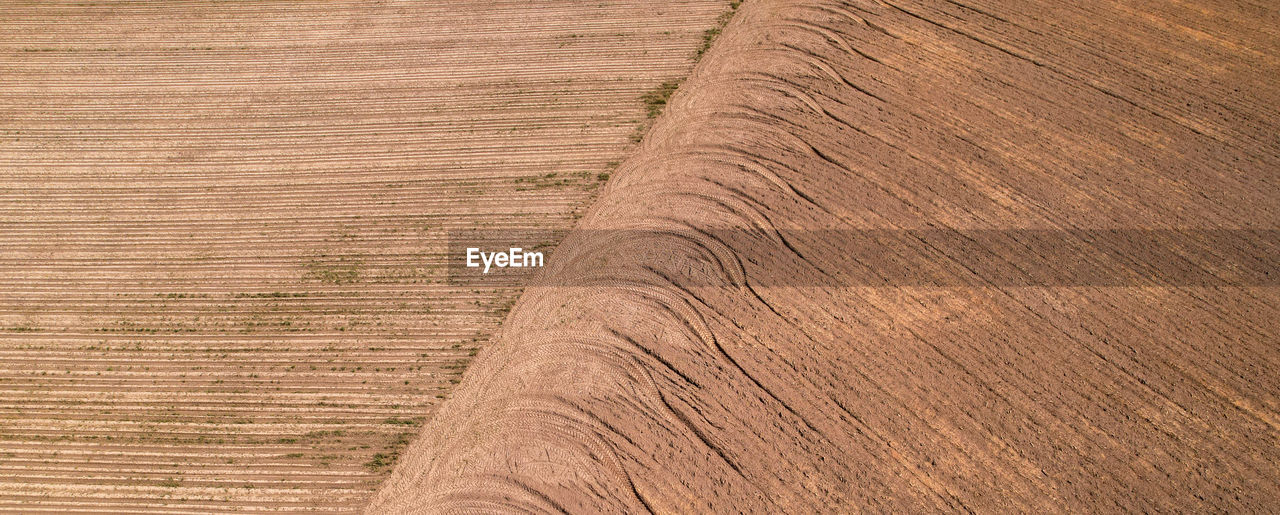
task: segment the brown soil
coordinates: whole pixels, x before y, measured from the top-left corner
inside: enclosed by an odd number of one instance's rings
[[[725,0],[677,0],[657,2],[391,1],[4,2],[0,10],[0,511],[83,510],[194,512],[230,510],[355,510],[363,506],[421,423],[450,392],[472,355],[486,341],[516,297],[515,283],[459,289],[442,282],[445,231],[477,227],[510,217],[540,228],[569,228],[617,162],[633,149],[632,134],[646,118],[645,93],[688,74],[705,32],[728,7]]]
[[[1028,287],[758,286],[780,268],[832,275],[821,240],[792,240],[767,263],[737,259],[749,251],[707,236],[707,228],[738,228],[768,236],[795,229],[1186,229],[1275,229],[1280,221],[1279,14],[1271,4],[1239,1],[1149,2],[752,0],[746,4],[674,99],[637,156],[624,163],[579,228],[671,231],[659,248],[679,258],[654,262],[619,251],[620,243],[587,231],[567,238],[544,276],[522,295],[493,346],[486,349],[378,494],[369,512],[515,508],[585,512],[1040,511],[1276,511],[1280,496],[1280,290],[1273,286],[1034,286]],[[1069,259],[1068,254],[1045,254],[1043,263]]]

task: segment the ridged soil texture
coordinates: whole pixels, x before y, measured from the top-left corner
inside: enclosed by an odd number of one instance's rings
[[[376,496],[370,511],[516,508],[581,512],[891,512],[1274,511],[1280,506],[1280,293],[1276,285],[1280,108],[1280,12],[1267,2],[1083,2],[976,0],[748,0],[672,98],[638,154],[627,160],[556,254],[546,274],[527,288],[500,332]],[[843,260],[840,236],[870,230],[909,236],[928,230],[1015,232],[1034,229],[1064,246],[992,247],[1000,238],[973,238],[964,254],[908,238],[859,264]],[[1026,284],[971,273],[959,265],[974,255],[1017,258],[1063,279]],[[1102,282],[1066,269],[1084,248],[1123,249],[1133,275]],[[1257,236],[1207,241],[1208,251],[1170,262],[1143,261],[1159,249],[1186,250],[1202,229]],[[1075,241],[1078,231],[1157,231],[1159,248],[1116,241]],[[920,262],[920,274],[958,274],[954,283],[932,284],[901,272],[876,283],[858,270],[887,271],[898,261]],[[1239,245],[1254,249],[1231,267],[1212,257]],[[1244,283],[1225,279],[1260,262],[1264,274]],[[1187,282],[1189,268],[1223,282]]]

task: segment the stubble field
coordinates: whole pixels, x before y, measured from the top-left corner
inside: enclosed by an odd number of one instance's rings
[[[629,150],[646,118],[642,95],[687,74],[706,31],[729,6],[724,1],[662,2],[178,2],[8,2],[0,22],[0,511],[87,510],[202,512],[213,510],[358,510],[515,301],[517,283],[463,289],[444,282],[444,238],[449,230],[476,229],[505,219],[543,228],[567,228]]]

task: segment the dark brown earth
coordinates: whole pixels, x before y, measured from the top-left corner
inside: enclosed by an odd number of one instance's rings
[[[1013,286],[977,281],[943,287],[891,279],[880,285],[843,282],[828,241],[805,230],[918,229],[1168,230],[1173,248],[1188,229],[1275,231],[1280,220],[1280,118],[1280,11],[1268,2],[834,1],[752,0],[743,7],[634,157],[626,162],[552,260],[553,266],[521,296],[494,346],[484,351],[375,498],[369,512],[512,508],[585,512],[1034,511],[1275,511],[1280,508],[1280,323],[1280,294],[1272,278],[1203,285],[1160,279],[1183,265],[1223,278],[1234,268],[1209,261],[1150,263],[1147,279],[1118,284],[1062,283]],[[712,229],[736,229],[776,245],[768,260],[741,259],[759,251],[713,237]],[[651,241],[613,241],[608,230],[654,230]],[[1043,267],[1072,261],[1072,251],[1037,254]],[[1261,231],[1257,259],[1276,255],[1276,241]],[[813,280],[789,285],[771,280],[781,269]],[[674,258],[657,260],[625,251],[655,248]],[[943,270],[954,255],[933,260]]]

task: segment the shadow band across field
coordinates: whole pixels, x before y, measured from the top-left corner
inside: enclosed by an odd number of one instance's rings
[[[1276,7],[1244,2],[1083,2],[976,0],[748,0],[675,95],[636,155],[622,164],[577,228],[554,252],[511,311],[494,345],[484,351],[373,500],[370,513],[488,510],[682,513],[1216,511],[1274,512],[1280,496],[1280,289],[1275,285],[1276,228],[1280,226],[1278,122],[1280,53]]]
[[[609,277],[626,277],[631,271],[646,270],[680,288],[716,286],[793,287],[1062,287],[1085,286],[1280,286],[1280,230],[1152,230],[1130,229],[1090,230],[959,230],[937,229],[899,230],[777,230],[713,229],[693,226],[662,231],[626,230],[586,230],[573,232],[572,240],[594,250],[588,258],[596,263],[589,274],[574,273],[588,267],[557,262],[552,246],[532,245],[514,248],[540,254],[536,265],[485,266],[477,251],[511,252],[511,242],[561,241],[564,232],[529,230],[457,231],[449,235],[448,282],[458,286],[493,286],[532,280],[531,286],[610,286]],[[534,278],[542,266],[550,267],[553,272]]]

